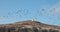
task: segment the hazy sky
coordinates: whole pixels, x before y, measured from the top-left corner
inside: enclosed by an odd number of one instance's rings
[[[0,0],[0,24],[12,23],[25,20],[30,20],[34,18],[35,19],[38,21],[39,21],[43,23],[51,24],[56,25],[60,25],[60,0]]]

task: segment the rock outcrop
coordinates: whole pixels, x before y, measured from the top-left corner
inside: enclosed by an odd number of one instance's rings
[[[29,21],[22,21],[11,24],[4,24],[0,25],[0,32],[60,32],[60,26],[57,26],[45,24],[41,23],[42,22],[28,20]]]

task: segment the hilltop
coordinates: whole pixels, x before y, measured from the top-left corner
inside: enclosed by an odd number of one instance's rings
[[[0,28],[10,29],[8,28],[12,29],[13,28],[18,28],[19,30],[19,27],[24,28],[31,28],[32,29],[34,27],[40,29],[44,29],[48,30],[52,29],[56,30],[60,30],[60,26],[50,25],[42,23],[38,21],[27,20],[25,21],[20,21],[15,23],[9,24],[4,24],[0,25]]]

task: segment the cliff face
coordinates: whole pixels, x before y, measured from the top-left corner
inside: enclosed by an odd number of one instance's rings
[[[29,20],[27,21],[23,21],[17,22],[13,24],[4,24],[0,25],[0,32],[60,32],[60,26],[49,25],[41,23],[37,21],[33,21]]]

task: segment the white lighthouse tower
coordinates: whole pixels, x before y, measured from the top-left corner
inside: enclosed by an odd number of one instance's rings
[[[32,21],[36,21],[36,19],[32,19]]]

